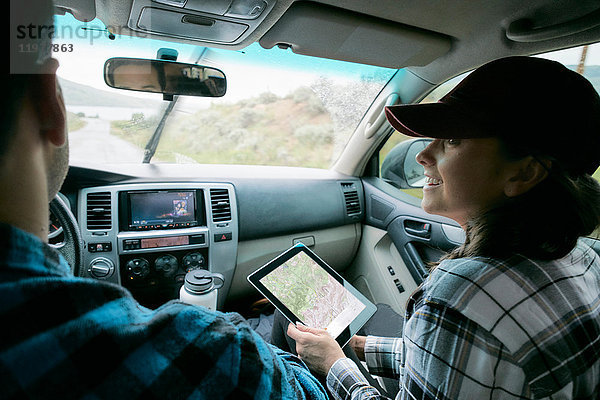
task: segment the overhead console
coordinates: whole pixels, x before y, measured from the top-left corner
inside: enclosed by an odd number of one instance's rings
[[[195,40],[212,43],[231,44],[236,44],[242,41],[255,30],[269,13],[275,4],[277,0],[134,0],[128,22],[128,27],[134,31],[165,35],[178,38]]]
[[[219,295],[219,306],[223,302],[230,286],[236,262],[238,234],[237,207],[233,186],[229,184],[192,184],[170,183],[166,184],[131,184],[89,188],[81,190],[79,196],[79,219],[85,244],[83,276],[112,282],[127,287],[143,306],[155,307],[177,296],[187,271],[199,268],[221,273],[225,276],[225,284]]]

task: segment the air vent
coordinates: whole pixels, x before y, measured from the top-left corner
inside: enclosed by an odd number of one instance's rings
[[[213,222],[220,222],[227,221],[231,220],[231,208],[230,204],[229,193],[227,189],[210,189],[211,206],[213,219]]]
[[[350,216],[360,214],[361,210],[361,207],[358,192],[355,187],[353,183],[346,182],[342,182],[341,185],[344,193],[344,197],[347,215]]]
[[[89,193],[87,196],[87,230],[98,229],[102,229],[107,230],[112,228],[111,217],[111,196],[110,192],[103,192],[99,193]]]

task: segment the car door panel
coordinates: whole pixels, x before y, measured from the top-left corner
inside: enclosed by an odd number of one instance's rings
[[[352,265],[345,273],[346,279],[374,303],[382,303],[390,305],[394,311],[400,314],[404,314],[404,305],[410,294],[418,286],[412,278],[405,262],[399,253],[390,236],[385,230],[364,224],[359,250]]]

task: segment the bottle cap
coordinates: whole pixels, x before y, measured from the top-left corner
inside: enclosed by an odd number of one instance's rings
[[[224,282],[224,276],[218,273],[212,273],[209,271],[202,269],[196,269],[188,272],[185,277],[184,287],[187,292],[191,294],[203,294],[209,292],[214,289],[217,289],[223,286]],[[215,285],[215,279],[219,281]]]
[[[200,294],[208,292],[213,288],[213,281],[212,274],[208,271],[199,269],[201,270],[193,270],[187,273],[185,277],[185,281],[184,285],[186,290],[187,291],[192,294]]]

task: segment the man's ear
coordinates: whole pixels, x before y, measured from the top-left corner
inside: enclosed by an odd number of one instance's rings
[[[58,148],[66,143],[66,111],[62,94],[60,87],[57,82],[56,71],[58,67],[58,61],[54,59],[47,59],[42,66],[40,73],[34,76],[35,85],[31,89],[33,105],[34,104],[40,120],[40,134]]]
[[[531,156],[528,156],[523,159],[518,161],[514,172],[505,184],[504,191],[505,195],[509,197],[515,197],[528,191],[534,187],[548,176],[548,171],[551,165],[551,161],[545,159],[539,160]]]

